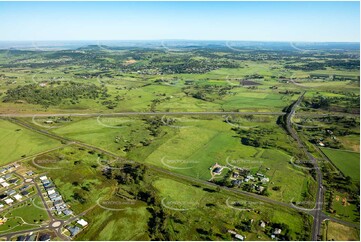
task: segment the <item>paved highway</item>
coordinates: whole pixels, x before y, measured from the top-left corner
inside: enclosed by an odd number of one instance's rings
[[[51,116],[58,117],[66,116],[83,117],[92,117],[105,116],[109,117],[114,116],[131,116],[154,115],[279,115],[284,115],[284,112],[231,112],[213,111],[207,112],[208,111],[204,112],[132,112],[110,113],[43,113],[21,114],[8,114],[0,113],[0,117],[18,118],[23,117],[47,117]]]
[[[304,152],[308,158],[311,163],[312,163],[316,173],[317,187],[316,200],[316,204],[313,211],[313,216],[314,218],[312,230],[312,241],[320,240],[321,235],[322,213],[323,196],[322,173],[315,158],[310,154],[295,130],[293,129],[292,124],[292,118],[295,113],[296,108],[301,102],[306,92],[303,92],[296,102],[293,104],[291,109],[287,115],[286,124],[287,129],[290,135],[295,139],[299,146]]]

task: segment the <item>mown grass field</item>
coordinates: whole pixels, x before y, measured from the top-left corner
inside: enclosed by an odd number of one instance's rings
[[[23,156],[27,156],[31,155],[54,148],[62,144],[58,141],[54,140],[42,135],[28,130],[22,127],[16,125],[7,121],[0,119],[0,165],[8,163],[23,158]]]
[[[355,152],[346,151],[323,148],[322,149],[322,150],[327,156],[337,167],[345,176],[349,176],[355,181],[359,181],[360,177],[360,154]]]

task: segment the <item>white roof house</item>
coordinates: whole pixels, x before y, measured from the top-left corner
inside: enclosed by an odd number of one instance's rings
[[[4,182],[0,184],[4,187],[9,187],[10,185],[6,182]]]
[[[15,196],[14,194],[14,198],[19,201],[20,199],[21,201],[22,196],[20,194],[16,194]]]
[[[55,190],[53,189],[51,190],[50,190],[47,192],[49,196],[50,195],[55,193]]]
[[[235,237],[236,238],[242,241],[244,240],[244,237],[242,235],[238,234],[236,234]]]
[[[0,208],[3,208],[5,206],[2,204],[0,204]]]
[[[83,219],[79,220],[78,219],[77,223],[84,227],[88,225],[88,222],[87,222]]]
[[[43,181],[43,180],[47,180],[48,179],[47,176],[42,176],[38,178]]]
[[[6,204],[10,204],[14,202],[14,200],[10,198],[6,199],[5,202]]]
[[[2,178],[0,178],[0,183],[3,183],[5,180]]]
[[[274,233],[274,234],[279,235],[277,234],[281,234],[282,230],[279,228],[275,228]]]

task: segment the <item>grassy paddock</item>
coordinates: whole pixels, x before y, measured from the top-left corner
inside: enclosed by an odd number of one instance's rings
[[[36,133],[14,124],[4,120],[0,119],[0,165],[23,158],[23,156],[27,156],[31,155],[54,148],[61,145],[60,142],[49,138],[43,135]]]
[[[336,150],[332,149],[322,148],[322,150],[327,156],[337,167],[345,176],[350,176],[353,180],[358,181],[359,181],[360,177],[360,155],[359,153],[341,150]]]

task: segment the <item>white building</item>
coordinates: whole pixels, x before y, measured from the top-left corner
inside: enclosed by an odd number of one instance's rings
[[[42,176],[38,178],[43,181],[43,180],[47,180],[48,179],[47,176]]]
[[[84,227],[88,225],[88,222],[87,222],[83,219],[79,220],[78,219],[77,223]]]
[[[244,240],[244,237],[242,235],[238,234],[236,234],[235,237],[236,238],[242,241]]]
[[[22,197],[20,194],[16,194],[15,196],[14,194],[14,198],[18,201],[20,201]]]
[[[51,190],[50,190],[47,192],[49,196],[50,195],[55,193],[55,190],[53,189]]]
[[[9,198],[5,200],[5,203],[8,204],[8,205],[13,203],[15,201],[13,199]]]

